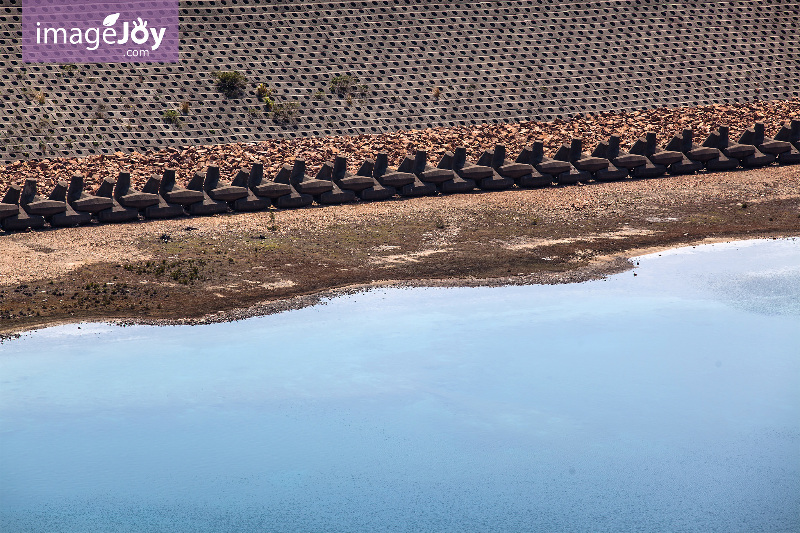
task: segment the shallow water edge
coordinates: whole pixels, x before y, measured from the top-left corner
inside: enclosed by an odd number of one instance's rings
[[[565,272],[543,273],[495,278],[452,278],[409,280],[385,280],[333,288],[283,299],[267,300],[250,306],[215,312],[198,317],[188,317],[173,319],[154,319],[142,317],[134,317],[91,320],[80,319],[70,320],[52,320],[29,326],[5,329],[0,322],[0,344],[26,333],[68,324],[109,324],[121,326],[146,325],[157,326],[194,325],[213,324],[245,320],[256,317],[272,315],[322,304],[327,300],[377,289],[396,288],[473,287],[491,287],[569,284],[601,279],[634,269],[631,258],[676,249],[721,243],[800,238],[794,232],[783,235],[766,235],[762,236],[744,235],[721,238],[711,237],[695,241],[676,243],[672,245],[630,249],[612,255],[598,257],[589,265]]]

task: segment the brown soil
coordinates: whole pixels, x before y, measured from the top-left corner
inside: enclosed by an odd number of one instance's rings
[[[380,284],[465,285],[569,282],[595,278],[630,267],[625,258],[638,250],[723,239],[800,235],[800,167],[772,167],[758,170],[530,190],[517,190],[280,211],[0,235],[0,333],[9,334],[58,322],[109,319],[155,323],[231,320],[315,303],[322,296]]]

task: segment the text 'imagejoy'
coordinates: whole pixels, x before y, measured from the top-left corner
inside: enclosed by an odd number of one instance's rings
[[[69,2],[46,0],[27,0],[23,6],[23,59],[27,63],[136,62],[157,62],[170,63],[179,61],[178,0],[128,0],[124,2],[103,1]]]

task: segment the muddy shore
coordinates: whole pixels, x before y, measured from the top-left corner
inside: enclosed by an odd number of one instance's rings
[[[280,211],[90,227],[0,235],[0,333],[7,335],[59,323],[102,320],[149,324],[202,323],[240,319],[315,304],[324,298],[377,286],[464,286],[575,282],[593,279],[631,268],[626,258],[646,251],[706,241],[800,235],[800,167],[771,167],[754,170],[528,190],[516,190]]]

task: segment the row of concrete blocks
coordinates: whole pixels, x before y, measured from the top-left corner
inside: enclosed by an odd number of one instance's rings
[[[347,171],[347,159],[341,157],[324,164],[314,178],[307,175],[304,160],[296,160],[293,165],[284,165],[273,179],[265,179],[262,164],[255,164],[248,172],[241,169],[230,184],[221,184],[219,168],[213,166],[194,176],[185,188],[177,186],[175,170],[166,170],[161,179],[151,177],[141,191],[131,190],[130,173],[120,173],[117,179],[106,178],[94,194],[85,193],[83,175],[75,175],[69,184],[60,181],[48,197],[38,196],[36,179],[27,179],[23,187],[12,185],[0,204],[0,223],[5,231],[19,231],[31,228],[77,226],[94,221],[113,223],[137,220],[141,217],[151,219],[220,214],[230,210],[248,212],[264,210],[273,205],[278,208],[297,208],[311,205],[384,200],[398,195],[408,197],[467,192],[474,190],[502,190],[514,187],[527,188],[574,184],[594,180],[599,182],[635,178],[653,178],[667,174],[689,174],[704,170],[713,172],[770,165],[800,163],[800,120],[794,120],[772,139],[765,136],[763,124],[757,124],[743,133],[738,142],[730,141],[728,127],[721,127],[709,135],[702,145],[694,144],[692,130],[684,130],[662,148],[652,133],[634,143],[629,153],[621,150],[616,135],[599,144],[591,155],[582,152],[582,140],[577,139],[559,149],[553,158],[545,156],[541,140],[524,149],[515,160],[508,159],[503,144],[486,151],[475,164],[467,161],[465,147],[446,153],[435,167],[427,163],[427,152],[417,151],[414,157],[406,157],[397,169],[389,169],[387,154],[379,153],[374,160],[366,160],[354,175]]]

